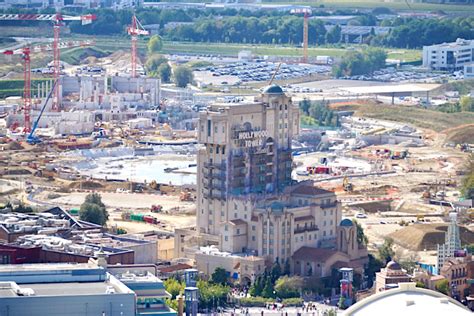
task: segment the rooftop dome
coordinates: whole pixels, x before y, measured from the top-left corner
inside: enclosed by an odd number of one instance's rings
[[[340,226],[343,226],[348,227],[353,226],[353,222],[349,219],[345,218],[347,219],[343,219],[340,223]]]
[[[263,90],[264,95],[265,94],[282,94],[284,93],[282,88],[279,86],[275,84],[272,85],[267,87]]]
[[[401,266],[396,262],[392,260],[393,261],[391,261],[387,264],[386,268],[390,270],[401,270]]]

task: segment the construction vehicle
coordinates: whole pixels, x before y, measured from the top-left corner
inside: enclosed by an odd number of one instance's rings
[[[353,190],[353,185],[349,180],[347,176],[345,178],[344,176],[343,183],[343,187],[344,191],[348,192],[352,192]]]
[[[27,137],[26,140],[29,144],[37,144],[41,142],[41,139],[36,136],[35,137],[35,132],[38,126],[39,122],[48,103],[55,90],[56,84],[57,86],[58,81],[54,81],[51,89],[46,99],[45,100],[40,112],[37,118],[32,127],[30,132]]]
[[[131,25],[127,28],[127,32],[131,37],[132,42],[131,53],[131,76],[134,78],[138,77],[137,76],[137,44],[138,36],[141,35],[149,35],[149,32],[143,28],[143,27],[134,14],[132,17],[132,21]]]
[[[190,201],[190,202],[194,201],[192,194],[187,190],[183,191],[181,191],[180,197],[180,201]]]
[[[151,212],[154,213],[159,213],[161,212],[163,208],[162,205],[152,205],[151,208]]]
[[[425,216],[421,214],[419,214],[415,217],[417,218],[417,222],[424,222],[425,220]]]

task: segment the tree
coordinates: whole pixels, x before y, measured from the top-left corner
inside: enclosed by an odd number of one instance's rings
[[[278,257],[277,257],[271,269],[271,278],[272,282],[274,282],[281,276],[282,272]]]
[[[422,288],[426,288],[426,286],[423,282],[419,281],[416,281],[416,287]]]
[[[153,35],[149,40],[147,44],[148,53],[151,55],[161,51],[163,47],[163,43],[161,37],[157,35]]]
[[[283,274],[285,275],[289,275],[291,274],[291,270],[290,261],[288,257],[285,261],[284,269]]]
[[[279,298],[284,298],[299,297],[302,290],[304,283],[304,278],[297,276],[290,277],[284,276],[278,279],[275,283],[275,289],[276,293]]]
[[[199,308],[202,310],[211,309],[213,310],[219,306],[225,306],[227,298],[229,291],[229,287],[219,284],[212,284],[203,280],[200,280],[196,283],[199,290]]]
[[[328,32],[327,32],[325,37],[326,43],[328,43],[332,44],[340,42],[341,38],[341,27],[337,24]]]
[[[469,199],[474,199],[474,154],[471,154],[467,167],[466,166],[467,171],[462,181],[461,192],[464,198]]]
[[[380,48],[376,48],[370,47],[360,51],[350,51],[344,55],[340,64],[334,67],[334,75],[338,77],[345,76],[363,75],[371,73],[384,67],[387,56],[386,52]]]
[[[227,283],[227,273],[225,269],[218,267],[217,267],[211,276],[212,282],[219,284],[226,285]]]
[[[157,71],[161,81],[166,83],[170,82],[171,74],[171,68],[169,64],[167,63],[163,63],[158,67]]]
[[[440,292],[446,295],[449,295],[449,281],[446,279],[442,279],[444,280],[437,281],[435,285],[435,289],[439,292]]]
[[[365,234],[363,229],[361,225],[358,221],[354,220],[353,221],[354,225],[355,224],[357,231],[357,241],[359,244],[366,245],[368,244],[368,238]]]
[[[96,193],[92,193],[87,195],[84,202],[80,208],[79,215],[81,220],[97,224],[103,226],[105,225],[107,221],[109,216],[105,206],[101,199],[100,194]]]
[[[303,99],[299,104],[300,109],[302,110],[305,115],[309,115],[309,109],[311,105],[311,101],[307,99]]]
[[[262,291],[262,296],[266,298],[273,298],[274,296],[274,290],[272,282],[271,277],[267,277],[265,281],[265,285]]]
[[[163,64],[168,63],[168,61],[164,56],[156,54],[152,55],[146,60],[145,67],[146,68],[148,72],[152,73],[152,74],[157,72],[159,67]]]
[[[190,83],[192,83],[193,79],[193,74],[192,70],[188,67],[183,65],[184,66],[178,66],[174,71],[174,78],[175,82],[178,87],[185,87]]]
[[[371,288],[373,284],[376,272],[379,272],[384,265],[383,262],[370,253],[368,256],[369,257],[369,261],[366,269],[365,270],[365,274],[367,275],[368,279],[368,287]]]
[[[184,283],[179,281],[174,278],[169,278],[164,281],[164,285],[167,292],[170,293],[172,301],[173,299],[174,301],[179,294],[184,292],[185,285]]]
[[[394,243],[393,239],[388,237],[389,238],[385,238],[383,245],[378,249],[378,256],[380,260],[386,264],[388,261],[392,260],[393,257],[395,253],[393,249],[393,243]]]
[[[466,96],[462,96],[460,100],[460,106],[462,111],[470,112],[474,112],[474,98],[472,97]]]
[[[263,291],[264,285],[264,279],[262,276],[258,276],[255,281],[253,285],[251,286],[249,291],[250,295],[254,297],[261,296]]]

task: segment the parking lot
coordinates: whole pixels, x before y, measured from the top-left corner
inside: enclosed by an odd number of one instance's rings
[[[198,69],[196,76],[199,77],[206,77],[206,75],[214,77],[208,81],[211,81],[222,85],[235,84],[240,84],[244,82],[252,82],[267,81],[271,79],[278,66],[278,63],[264,62],[238,62],[217,66],[211,66]],[[331,66],[327,65],[315,65],[281,64],[280,68],[275,77],[276,80],[281,80],[298,78],[303,77],[309,77],[316,74],[323,74],[331,72]]]
[[[369,81],[389,82],[406,83],[441,83],[442,81],[463,79],[463,75],[462,71],[451,74],[435,72],[431,72],[410,70],[397,70],[391,67],[392,68],[387,68],[376,71],[371,75],[365,75],[347,76],[340,79],[358,80]]]

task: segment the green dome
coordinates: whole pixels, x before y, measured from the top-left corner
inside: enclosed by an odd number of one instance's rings
[[[280,86],[273,84],[273,85],[266,87],[263,91],[264,94],[282,94],[284,93],[282,88]]]

